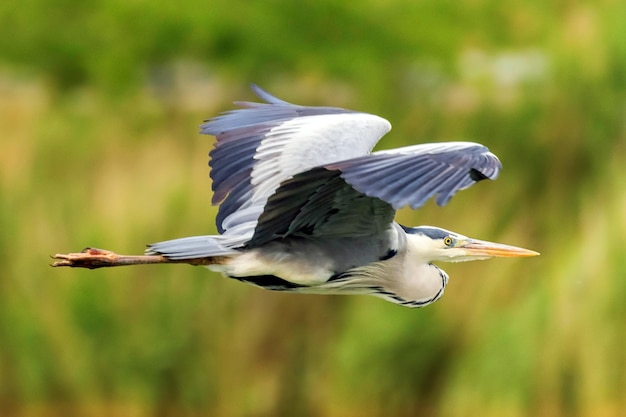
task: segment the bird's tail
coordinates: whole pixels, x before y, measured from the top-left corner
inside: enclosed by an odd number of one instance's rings
[[[195,236],[176,239],[150,244],[145,251],[147,255],[161,255],[169,259],[176,260],[192,259],[227,256],[235,254],[239,251],[233,248],[241,244],[231,237],[217,235],[213,236]]]

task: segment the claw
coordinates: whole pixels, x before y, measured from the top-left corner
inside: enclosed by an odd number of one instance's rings
[[[73,267],[79,267],[92,269],[109,266],[116,266],[116,262],[120,256],[113,252],[95,248],[87,247],[78,253],[60,254],[56,254],[51,258],[60,260],[50,265],[53,267],[60,267],[64,266]]]

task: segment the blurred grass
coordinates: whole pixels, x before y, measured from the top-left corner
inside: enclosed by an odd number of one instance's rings
[[[68,0],[54,6],[43,0],[24,3],[6,2],[0,6],[0,317],[0,416],[278,415],[615,416],[626,415],[626,260],[626,61],[625,4],[608,0],[589,3],[404,1],[351,3],[330,0],[298,4],[283,1],[188,3],[99,1],[84,5]],[[197,136],[198,122],[231,107],[230,100],[252,98],[246,83],[256,82],[287,101],[349,107],[389,117],[395,127],[381,148],[429,141],[466,139],[484,143],[501,158],[504,168],[500,180],[464,191],[441,209],[430,203],[415,213],[403,209],[398,216],[404,224],[433,224],[481,238],[525,246],[542,252],[541,258],[443,265],[452,278],[443,300],[423,310],[407,310],[372,298],[301,296],[264,292],[217,276],[201,268],[170,266],[88,271],[52,270],[45,261],[50,253],[76,251],[87,245],[139,254],[146,243],[182,236],[215,232],[206,159],[213,138]]]

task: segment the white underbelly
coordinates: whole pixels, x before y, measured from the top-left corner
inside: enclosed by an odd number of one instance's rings
[[[334,273],[330,265],[326,265],[322,262],[314,262],[320,259],[312,255],[308,257],[285,253],[276,253],[272,254],[264,253],[258,250],[252,250],[230,257],[225,263],[218,265],[208,265],[209,269],[234,277],[238,277],[272,275],[293,283],[307,286],[316,285],[326,282]]]

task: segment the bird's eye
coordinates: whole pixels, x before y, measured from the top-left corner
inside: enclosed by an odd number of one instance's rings
[[[447,247],[452,246],[453,242],[453,239],[449,236],[448,236],[444,238],[443,242]]]

